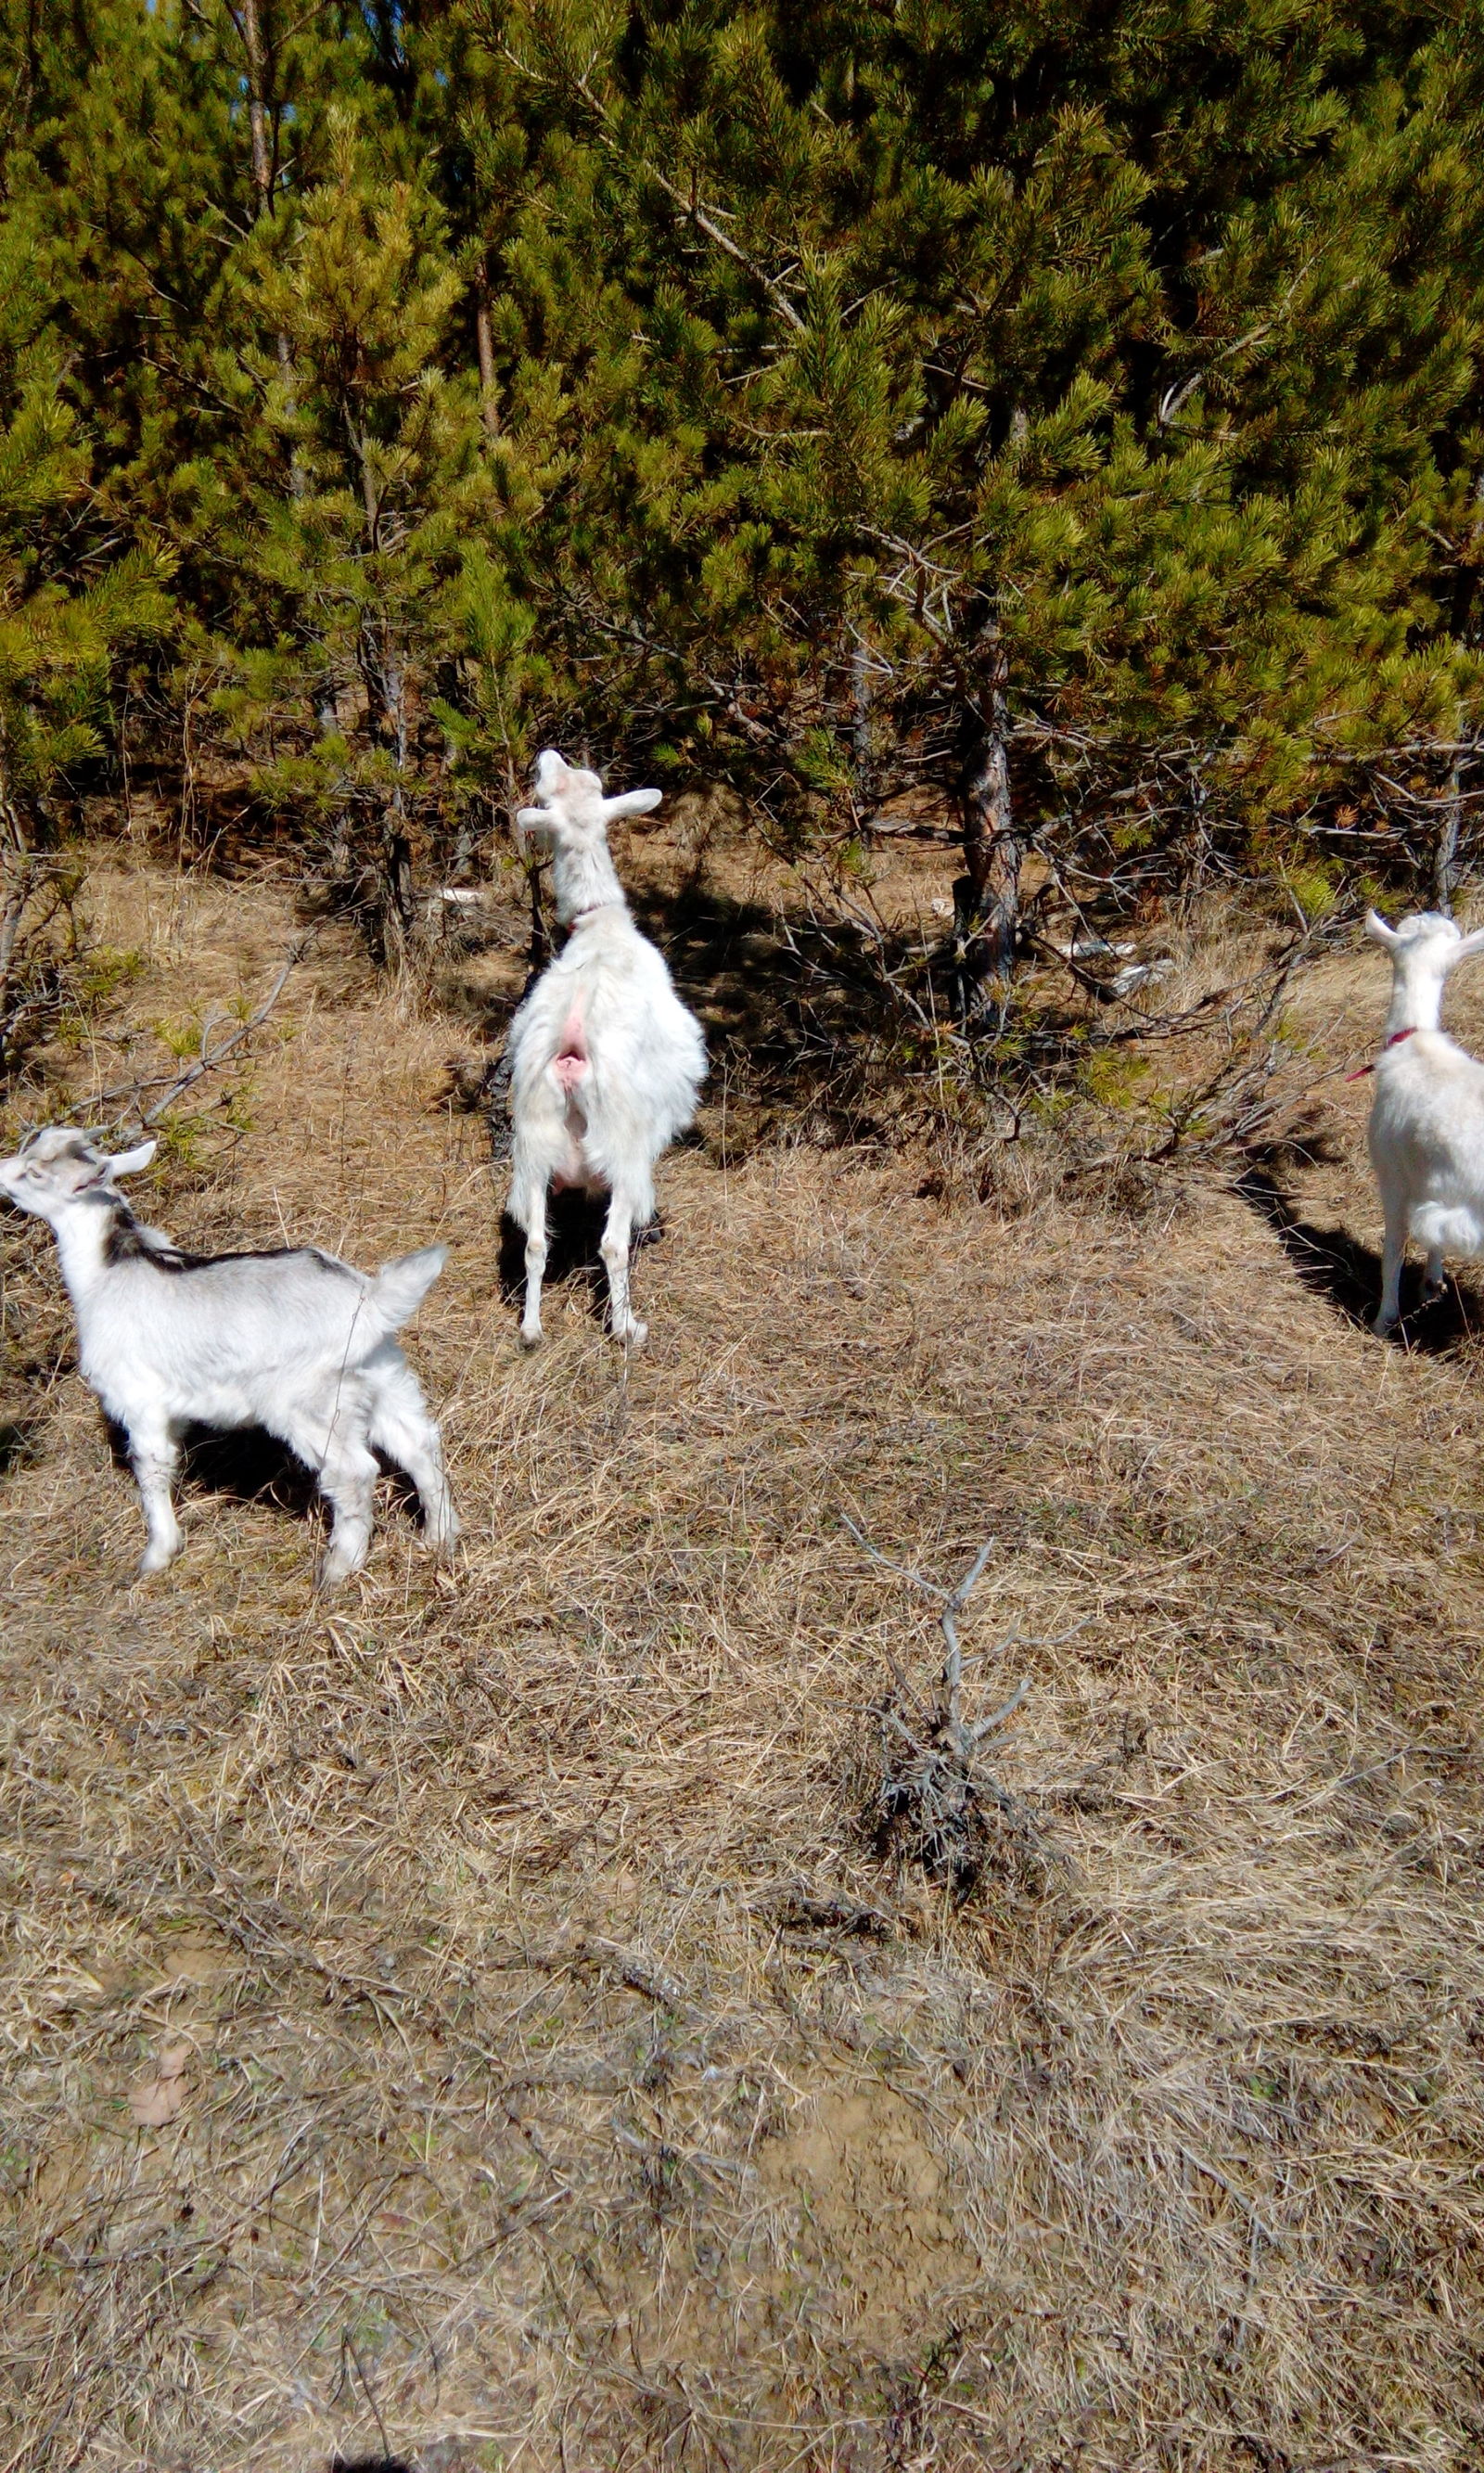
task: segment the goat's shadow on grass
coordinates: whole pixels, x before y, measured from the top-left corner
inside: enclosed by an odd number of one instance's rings
[[[589,1309],[599,1321],[605,1320],[608,1304],[608,1282],[599,1248],[609,1206],[606,1194],[593,1195],[579,1188],[550,1194],[548,1201],[548,1252],[542,1289],[584,1282],[588,1289]],[[501,1216],[498,1257],[498,1279],[501,1297],[508,1307],[523,1307],[525,1281],[525,1233],[506,1210]],[[663,1216],[659,1212],[634,1235],[631,1253],[659,1241],[664,1234]]]
[[[179,1488],[180,1495],[211,1495],[230,1502],[266,1506],[300,1523],[324,1516],[324,1503],[316,1477],[283,1442],[261,1428],[224,1430],[192,1425],[182,1442]],[[396,1464],[378,1453],[383,1477],[389,1479],[392,1505],[420,1523],[421,1509],[414,1482]],[[124,1429],[105,1419],[114,1466],[126,1474],[132,1470]]]
[[[1323,1229],[1303,1217],[1271,1166],[1260,1160],[1251,1162],[1235,1181],[1234,1191],[1272,1231],[1301,1284],[1355,1328],[1370,1331],[1379,1302],[1382,1267],[1379,1255],[1340,1228]],[[1418,1354],[1449,1355],[1475,1339],[1484,1329],[1484,1299],[1449,1276],[1444,1296],[1430,1304],[1422,1302],[1422,1265],[1410,1261],[1402,1271],[1401,1318],[1396,1333],[1402,1344]]]

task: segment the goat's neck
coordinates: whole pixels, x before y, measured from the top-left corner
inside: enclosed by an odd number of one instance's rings
[[[132,1221],[133,1216],[119,1195],[83,1194],[64,1205],[51,1220],[63,1277],[74,1304],[80,1309],[105,1274],[109,1237],[121,1216]]]
[[[582,912],[610,905],[628,908],[624,894],[606,845],[586,849],[558,848],[554,855],[553,871],[558,921],[567,926]]]
[[[1432,1031],[1441,1028],[1441,1010],[1445,980],[1435,968],[1409,969],[1403,958],[1395,965],[1392,996],[1386,1027],[1388,1038],[1402,1030]]]

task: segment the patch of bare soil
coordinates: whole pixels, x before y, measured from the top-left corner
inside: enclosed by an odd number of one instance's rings
[[[787,2201],[799,2213],[801,2252],[821,2283],[820,2299],[842,2337],[870,2351],[908,2349],[922,2324],[947,2320],[955,2301],[971,2301],[979,2279],[978,2262],[954,2215],[946,2167],[929,2144],[913,2105],[885,2085],[855,2091],[831,2090],[801,2104],[798,2124],[762,2145],[756,2154],[762,2186]]]
[[[467,1551],[450,1573],[432,1567],[389,1479],[370,1573],[328,1604],[310,1589],[317,1513],[273,1453],[206,1453],[186,1485],[184,1555],[142,1584],[134,1494],[70,1364],[70,1326],[44,1234],[5,1229],[0,1858],[1,2467],[8,2473],[323,2473],[332,2460],[459,2468],[1016,2468],[1467,2471],[1484,2460],[1484,1980],[1479,1387],[1473,1291],[1384,1348],[1364,1332],[1377,1228],[1359,1149],[1367,1088],[1342,1082],[1382,1007],[1370,959],[1326,963],[1294,999],[1289,1036],[1318,1092],[1301,1143],[1148,1195],[1134,1219],[1036,1169],[1013,1220],[914,1153],[722,1140],[715,1087],[705,1140],[661,1171],[664,1236],[635,1264],[652,1347],[628,1364],[604,1340],[581,1266],[553,1293],[548,1347],[519,1356],[481,1121],[449,1099],[445,1062],[468,1022],[375,984],[348,940],[327,927],[233,1071],[182,1099],[148,1209],[191,1246],[315,1239],[368,1264],[441,1236],[454,1255],[408,1338],[444,1425]],[[161,1073],[209,1008],[250,1003],[296,931],[289,892],[137,868],[96,877],[101,934],[142,965],[82,1041],[48,1051],[25,1113],[84,1115],[130,1074]],[[932,1703],[943,1648],[930,1599],[862,1551],[846,1517],[883,1553],[945,1587],[995,1541],[962,1623],[969,1718],[1027,1692],[994,1741],[994,1768],[1058,1858],[1033,1879],[1008,1833],[964,1904],[862,1832],[860,1775],[888,1694]]]

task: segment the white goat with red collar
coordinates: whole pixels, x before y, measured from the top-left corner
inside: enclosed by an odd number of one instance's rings
[[[1443,989],[1454,966],[1484,948],[1484,927],[1465,936],[1450,919],[1436,913],[1413,914],[1394,929],[1371,910],[1365,931],[1391,954],[1394,978],[1385,1040],[1374,1068],[1376,1086],[1367,1135],[1382,1203],[1385,1227],[1381,1299],[1374,1329],[1383,1336],[1399,1319],[1400,1274],[1409,1236],[1426,1248],[1425,1299],[1442,1293],[1444,1255],[1484,1255],[1484,1067],[1440,1029]]]
[[[547,1252],[547,1194],[552,1188],[580,1188],[610,1196],[601,1249],[609,1285],[612,1337],[639,1346],[647,1335],[629,1302],[631,1236],[654,1215],[654,1166],[670,1140],[692,1122],[707,1064],[702,1027],[679,1000],[663,957],[634,923],[606,843],[609,822],[656,808],[662,793],[649,788],[605,800],[601,779],[547,749],[539,758],[535,784],[539,806],[519,810],[517,824],[551,846],[558,920],[568,939],[515,1014],[508,1044],[513,1172],[509,1210],[526,1235],[523,1344],[534,1347],[541,1338],[540,1297]]]

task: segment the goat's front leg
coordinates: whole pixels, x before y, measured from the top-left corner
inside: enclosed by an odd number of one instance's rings
[[[147,1525],[148,1544],[139,1568],[142,1576],[163,1570],[180,1550],[183,1540],[173,1503],[173,1487],[179,1470],[180,1451],[176,1434],[169,1422],[153,1420],[129,1427],[130,1456]]]
[[[640,1348],[647,1338],[647,1326],[634,1317],[630,1298],[630,1253],[634,1212],[631,1198],[619,1191],[613,1191],[600,1247],[609,1285],[610,1333],[614,1339]]]
[[[1403,1208],[1386,1210],[1382,1268],[1382,1287],[1379,1308],[1372,1328],[1377,1335],[1385,1336],[1398,1321],[1400,1314],[1400,1286],[1404,1259],[1406,1238],[1406,1215]]]
[[[1436,1303],[1447,1294],[1447,1283],[1442,1249],[1433,1247],[1427,1253],[1423,1292],[1424,1303]]]

